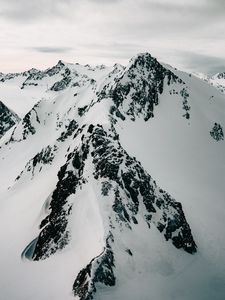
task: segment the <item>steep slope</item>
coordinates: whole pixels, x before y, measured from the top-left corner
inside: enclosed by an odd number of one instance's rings
[[[19,117],[7,107],[0,101],[0,138],[12,127],[17,123],[19,122]]]
[[[61,63],[51,69],[50,75],[63,69],[61,77],[51,84],[51,88],[56,95],[41,100],[27,113],[8,138],[2,142],[0,151],[1,167],[1,183],[0,220],[1,228],[6,228],[0,235],[4,243],[0,258],[1,266],[15,271],[0,273],[1,294],[6,299],[93,299],[184,299],[222,299],[225,289],[223,282],[225,271],[223,267],[225,242],[223,236],[224,200],[222,196],[224,191],[223,182],[225,170],[221,162],[224,158],[224,141],[222,137],[224,125],[224,96],[212,87],[193,76],[163,66],[146,52],[134,57],[126,68],[116,64],[113,68],[72,65]],[[36,71],[31,75],[40,78],[41,74]],[[216,102],[211,102],[212,95]]]

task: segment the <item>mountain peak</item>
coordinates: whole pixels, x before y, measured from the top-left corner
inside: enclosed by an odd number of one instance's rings
[[[150,53],[146,52],[142,53],[139,53],[132,58],[131,57],[130,63],[131,65],[144,67],[145,65],[149,66],[153,66],[157,64],[161,64],[157,61],[157,59],[153,57]]]
[[[56,65],[57,66],[63,66],[61,67],[65,66],[66,63],[61,60],[59,60]]]
[[[5,299],[17,299],[48,300],[71,300],[74,294],[76,300],[147,299],[223,299],[225,271],[223,267],[225,243],[224,232],[224,200],[225,106],[224,95],[211,86],[195,77],[163,65],[148,53],[141,53],[134,56],[126,68],[118,64],[113,67],[97,67],[66,63],[61,60],[54,66],[44,71],[31,70],[29,76],[20,76],[1,82],[0,97],[0,118],[3,122],[3,130],[13,127],[0,141],[0,229],[1,247],[0,264],[4,274],[0,278],[1,293]],[[12,112],[5,105],[15,110],[25,106],[21,121],[11,123]]]

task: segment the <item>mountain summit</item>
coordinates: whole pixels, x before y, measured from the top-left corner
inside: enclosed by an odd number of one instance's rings
[[[1,294],[4,299],[58,300],[77,299],[83,300],[98,299],[106,300],[167,299],[189,300],[194,299],[221,299],[225,292],[224,279],[225,274],[224,261],[225,242],[223,225],[225,216],[224,188],[225,168],[224,159],[225,97],[217,89],[192,75],[162,65],[147,52],[133,57],[127,67],[116,64],[112,67],[71,64],[60,61],[53,67],[43,71],[33,69],[27,72],[15,74],[1,74],[0,94],[7,116],[4,136],[0,141],[1,181],[0,218],[2,247],[0,261],[3,271],[0,280]],[[4,105],[9,105],[19,116],[16,121]],[[8,97],[14,91],[13,98]]]

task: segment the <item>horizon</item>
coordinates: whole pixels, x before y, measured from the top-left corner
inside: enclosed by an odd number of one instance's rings
[[[88,65],[92,67],[96,67],[102,65],[108,68],[112,67],[116,64],[120,64],[125,67],[128,65],[132,58],[144,52],[140,52],[128,59],[127,58],[127,62],[122,64],[122,63],[115,62],[111,64],[103,64],[101,63],[91,64],[87,62],[82,63],[76,62],[78,61],[73,62],[67,61],[60,59],[57,61],[53,62],[53,64],[49,66],[46,65],[45,67],[41,68],[36,67],[32,66],[29,68],[19,70],[15,71],[13,70],[9,72],[2,72],[0,69],[0,75],[1,73],[5,75],[8,74],[14,74],[26,72],[31,70],[34,69],[42,72],[48,70],[46,69],[50,69],[58,64],[60,61],[65,64],[70,64],[75,65],[77,64],[83,66]],[[205,73],[200,71],[190,70],[186,70],[173,65],[169,64],[166,62],[159,60],[154,56],[151,55],[151,53],[147,52],[144,53],[149,53],[152,57],[156,58],[159,63],[163,65],[173,67],[171,68],[176,69],[183,72],[188,73],[195,75],[201,75],[212,76],[220,73],[224,73],[225,71],[225,66],[224,69],[220,71],[222,72],[212,73]]]

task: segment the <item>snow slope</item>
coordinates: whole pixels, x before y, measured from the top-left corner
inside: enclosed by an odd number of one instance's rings
[[[52,99],[60,92],[69,86],[74,85],[74,84],[78,87],[84,84],[90,74],[93,81],[97,79],[108,72],[108,68],[102,65],[93,68],[88,65],[83,66],[78,64],[69,64],[60,60],[56,65],[43,71],[33,69],[20,73],[14,73],[6,74],[0,73],[0,98],[3,103],[14,111],[22,118],[36,103],[42,99]]]
[[[133,57],[127,67],[116,65],[110,68],[103,66],[95,67],[67,64],[60,61],[56,66],[45,71],[32,70],[24,82],[19,75],[9,80],[5,74],[3,86],[21,79],[22,93],[27,90],[34,98],[33,105],[25,95],[21,99],[21,105],[12,101],[16,112],[21,111],[22,120],[0,140],[1,185],[0,190],[0,236],[2,243],[0,259],[0,299],[36,300],[61,299],[144,300],[153,299],[206,300],[210,299],[223,300],[225,295],[224,222],[225,217],[224,186],[225,171],[224,158],[225,148],[223,132],[225,125],[225,96],[216,89],[200,79],[161,64],[146,52]]]

